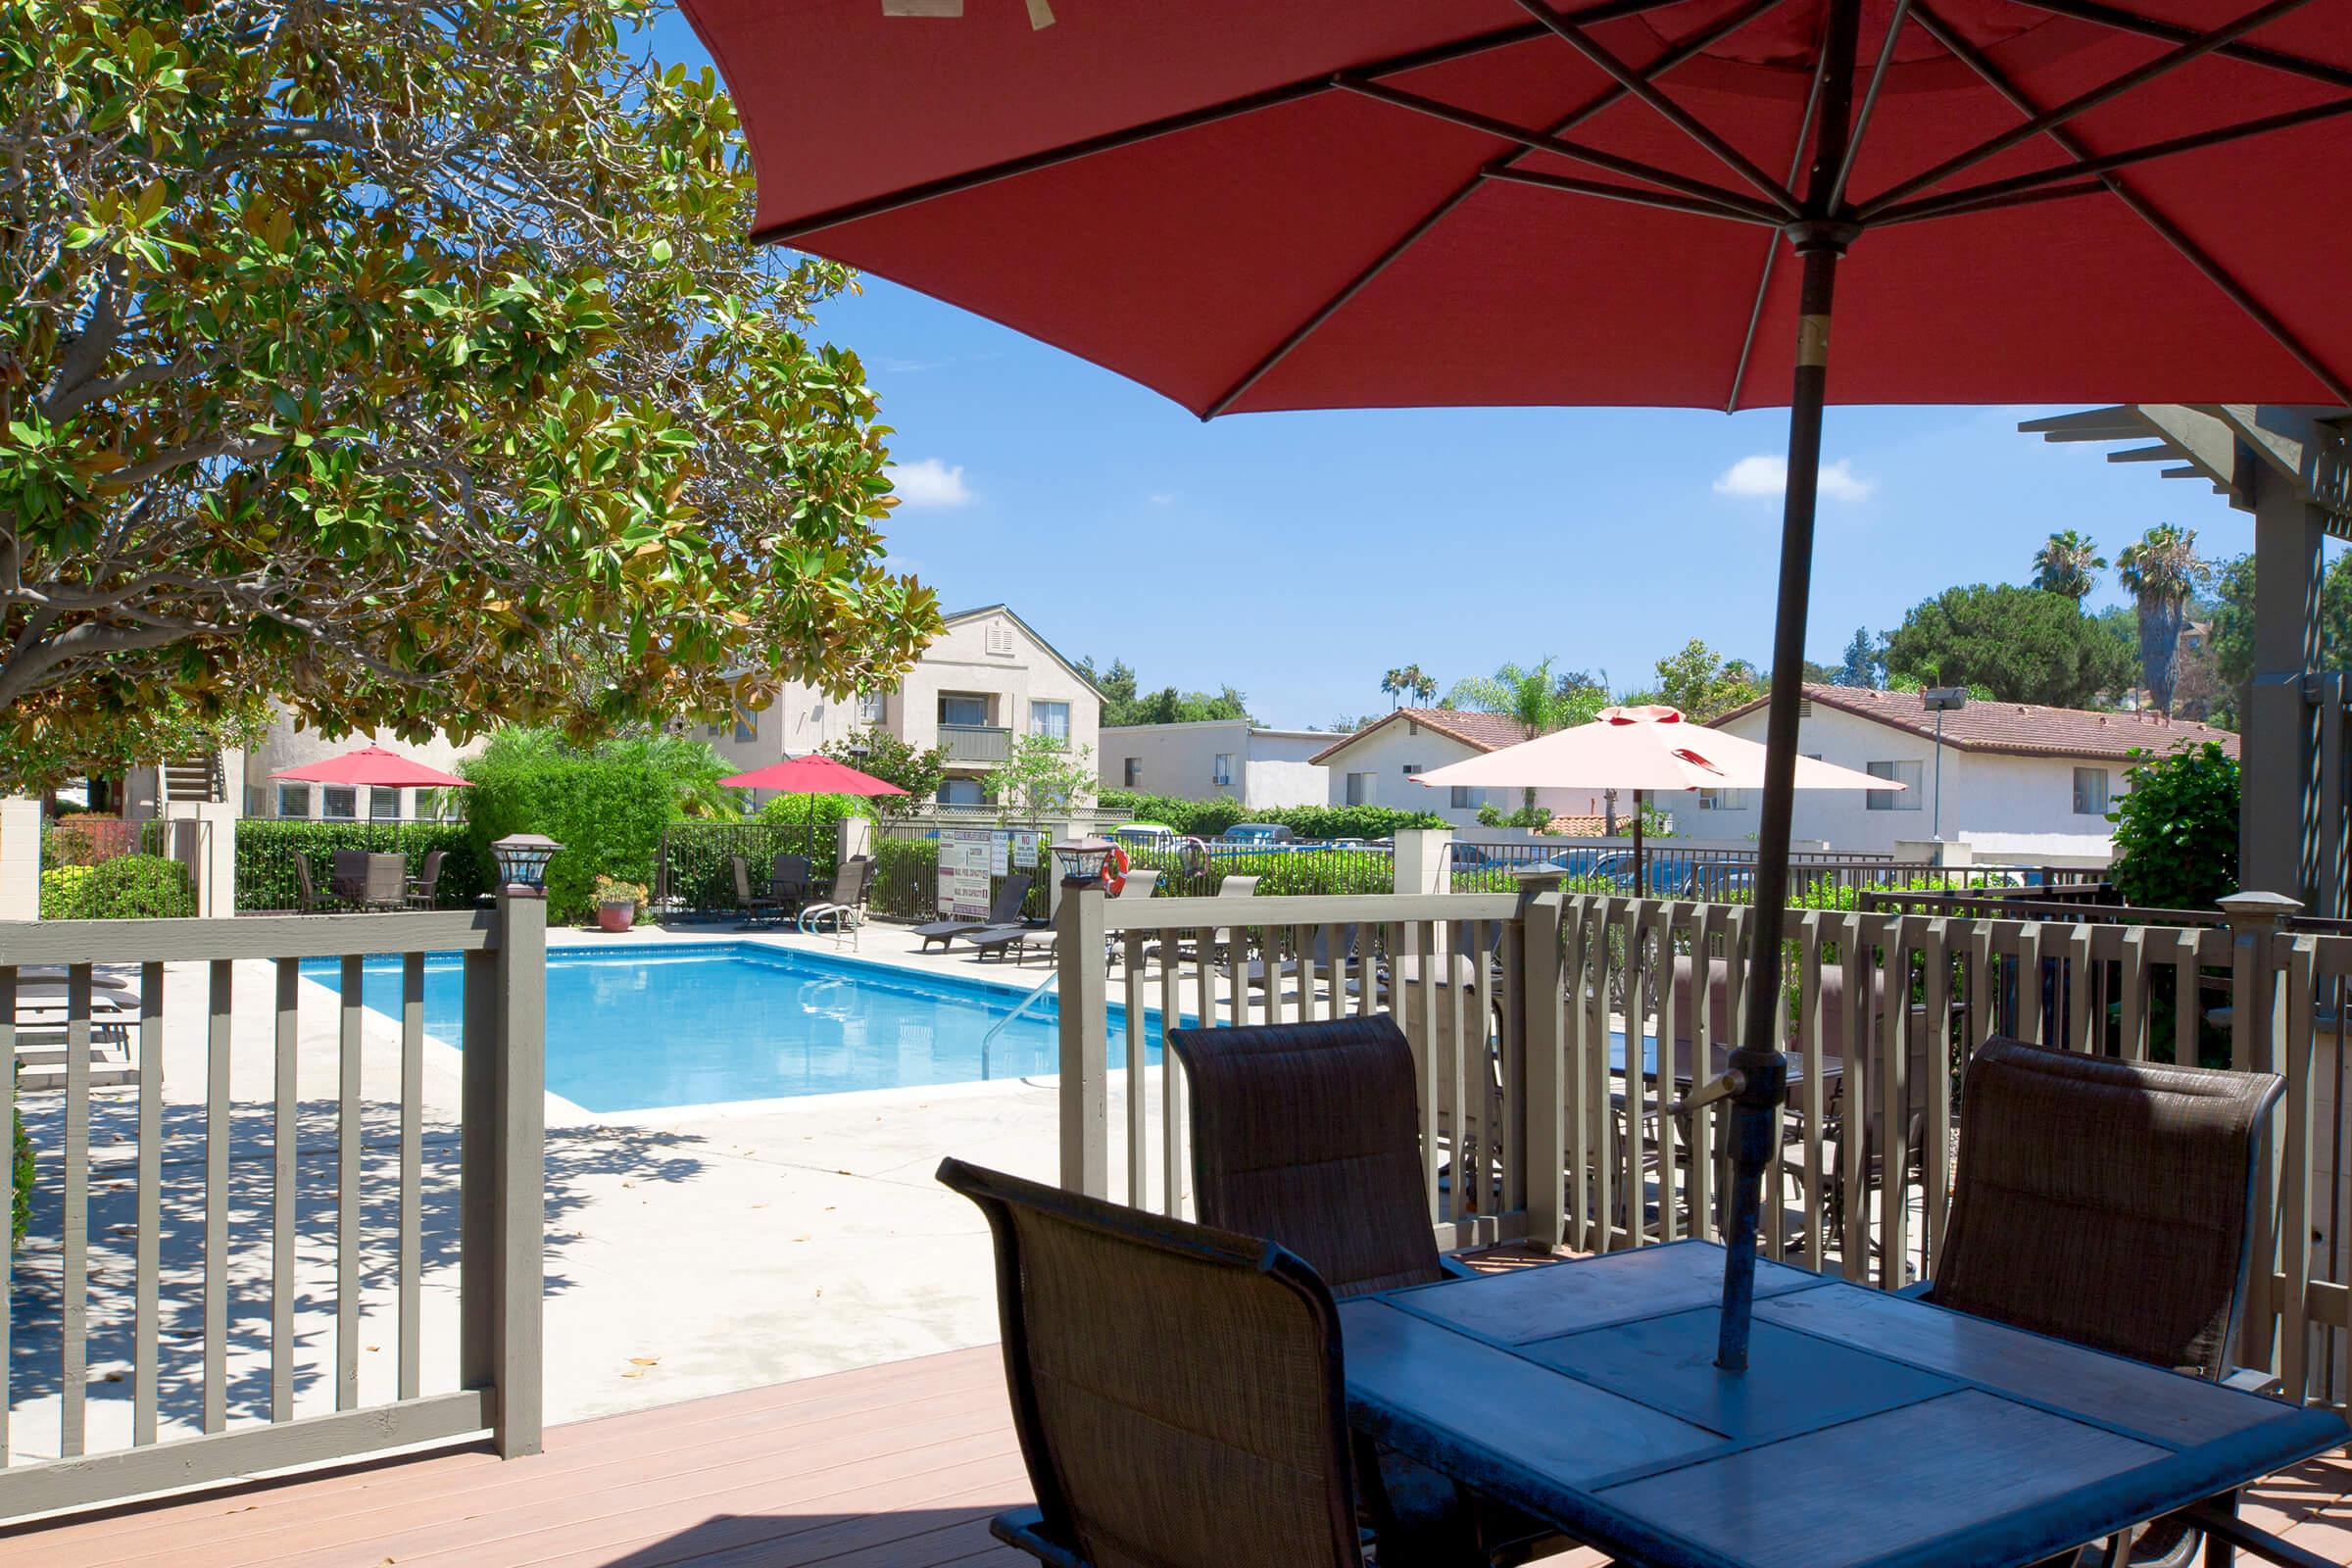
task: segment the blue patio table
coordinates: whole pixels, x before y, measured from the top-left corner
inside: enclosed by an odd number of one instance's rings
[[[1758,1261],[1750,1370],[1738,1376],[1714,1368],[1724,1251],[1711,1242],[1681,1242],[1563,1264],[1397,1291],[1341,1304],[1350,1420],[1392,1447],[1523,1508],[1602,1550],[1649,1564],[1724,1568],[1956,1568],[2026,1563],[2205,1499],[2341,1445],[2352,1435],[2343,1419],[1768,1261]]]

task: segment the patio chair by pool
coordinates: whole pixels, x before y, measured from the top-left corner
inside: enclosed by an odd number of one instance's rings
[[[837,871],[830,900],[804,907],[798,917],[798,928],[804,932],[821,932],[829,919],[836,934],[855,930],[862,922],[875,863],[870,856],[854,856],[843,861]]]
[[[1339,1321],[1329,1288],[1296,1255],[1269,1242],[1184,1223],[951,1160],[939,1166],[938,1179],[981,1207],[995,1239],[1004,1355],[1015,1425],[1037,1505],[1000,1514],[991,1526],[998,1538],[1055,1568],[1225,1568],[1257,1563],[1292,1568],[1363,1568]]]
[[[339,892],[329,895],[322,895],[317,890],[309,858],[298,854],[295,858],[298,906],[299,911],[305,913],[328,912],[349,906]],[[336,852],[338,857],[345,852]]]
[[[1033,880],[1029,873],[1012,873],[999,889],[985,920],[944,919],[931,921],[912,928],[910,933],[921,939],[918,952],[927,951],[934,942],[945,950],[956,937],[998,927],[1013,926],[1017,923]]]
[[[410,907],[428,908],[433,907],[442,867],[448,855],[445,850],[433,850],[426,854],[419,873],[409,880],[406,892],[406,901]]]
[[[765,919],[781,919],[783,912],[782,903],[770,894],[760,894],[753,891],[748,861],[744,856],[733,856],[730,859],[737,904],[747,925]]]
[[[1963,1078],[1967,1111],[1944,1243],[1931,1279],[1908,1293],[1948,1308],[2206,1378],[2260,1390],[2269,1375],[2232,1371],[2229,1362],[2244,1302],[2254,1236],[2253,1207],[2270,1114],[2284,1089],[2279,1077],[2095,1057],[1994,1038],[1973,1054]],[[2176,1516],[2151,1525],[2132,1549],[2133,1563],[2186,1562],[2197,1544],[2194,1532]]]
[[[768,889],[770,895],[779,901],[786,913],[796,912],[807,902],[811,888],[812,862],[807,855],[781,852],[772,858]]]
[[[334,850],[331,858],[330,890],[334,897],[354,905],[361,903],[366,896],[368,854],[364,850]]]
[[[1145,951],[1145,963],[1171,961],[1169,955],[1172,946],[1174,957],[1172,961],[1189,962],[1200,956],[1200,942],[1196,939],[1180,939],[1172,944],[1154,944]],[[1229,874],[1222,878],[1214,896],[1219,899],[1254,897],[1260,878],[1254,874]],[[1208,959],[1213,963],[1230,966],[1235,956],[1230,951],[1233,941],[1233,929],[1220,927],[1208,934]],[[1248,977],[1250,983],[1263,983],[1264,973],[1252,965]]]
[[[1202,1224],[1268,1238],[1307,1260],[1338,1298],[1474,1274],[1438,1251],[1424,1190],[1417,1116],[1417,1076],[1412,1049],[1393,1018],[1379,1014],[1306,1023],[1168,1030],[1167,1042],[1184,1065],[1191,1101],[1195,1202]],[[1522,1560],[1544,1540],[1546,1551],[1565,1545],[1539,1522],[1479,1497],[1440,1474],[1391,1451],[1360,1456],[1384,1478],[1373,1523],[1387,1544],[1413,1544],[1416,1557]]]
[[[972,946],[976,959],[1009,955],[1021,962],[1032,944],[1049,953],[1055,952],[1055,933],[1053,927],[1014,920],[988,924],[958,935]],[[1117,899],[1151,899],[1160,873],[1156,870],[1130,871],[1120,891],[1107,897]],[[1106,937],[1106,962],[1116,956],[1119,947],[1115,937]]]

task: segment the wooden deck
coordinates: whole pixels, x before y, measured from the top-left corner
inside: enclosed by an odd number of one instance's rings
[[[0,1533],[0,1568],[212,1568],[266,1563],[277,1568],[658,1568],[667,1564],[711,1568],[1023,1568],[1030,1560],[993,1542],[988,1516],[1029,1497],[1003,1390],[1001,1355],[990,1346],[550,1429],[543,1455],[506,1463],[474,1448],[211,1493],[188,1499]],[[2352,1565],[2352,1462],[2335,1455],[2271,1480],[2246,1505],[2247,1517],[2334,1563]],[[1551,1560],[1554,1568],[1583,1568],[1598,1559],[1582,1552]]]

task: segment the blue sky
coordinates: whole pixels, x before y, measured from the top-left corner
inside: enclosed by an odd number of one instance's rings
[[[862,356],[892,427],[904,501],[889,529],[895,560],[934,586],[950,610],[1004,600],[1069,656],[1130,662],[1147,687],[1241,688],[1261,722],[1314,726],[1388,707],[1377,685],[1385,668],[1415,662],[1443,681],[1552,656],[1566,668],[1604,669],[1618,688],[1649,683],[1654,662],[1693,637],[1762,663],[1770,647],[1780,499],[1751,459],[1777,464],[1786,444],[1786,414],[1571,410],[1416,411],[1238,416],[1207,424],[1147,389],[965,312],[869,276],[863,293],[826,311],[822,332]],[[2075,526],[2114,552],[2159,520],[2196,527],[2203,552],[2219,559],[2251,549],[2251,522],[2197,483],[2160,480],[2154,465],[2108,465],[2097,447],[2052,447],[2014,428],[2037,409],[1852,408],[1830,411],[1824,459],[1833,465],[1818,527],[1809,657],[1834,663],[1856,626],[1891,630],[1912,604],[1957,582],[2025,580],[2033,552],[2050,530]],[[656,55],[699,68],[709,58],[674,14],[659,25]],[[2110,575],[2091,606],[2124,602]]]

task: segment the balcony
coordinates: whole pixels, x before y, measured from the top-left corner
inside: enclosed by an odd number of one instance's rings
[[[1007,727],[943,724],[939,726],[939,745],[948,762],[962,764],[1000,764],[1008,760],[1011,742],[1011,731]]]

